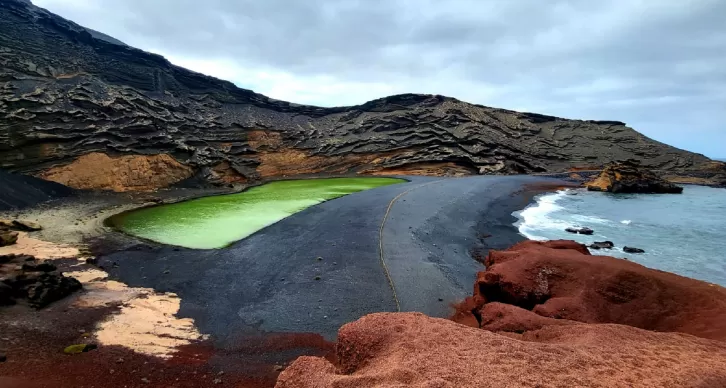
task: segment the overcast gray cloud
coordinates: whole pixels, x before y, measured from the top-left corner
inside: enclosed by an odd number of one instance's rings
[[[159,53],[178,65],[228,80],[274,98],[325,106],[357,104],[386,95],[409,92],[443,94],[480,104],[574,118],[620,120],[655,139],[714,157],[726,156],[726,0],[580,0],[558,1],[526,0],[152,0],[32,0],[37,5],[147,51]]]

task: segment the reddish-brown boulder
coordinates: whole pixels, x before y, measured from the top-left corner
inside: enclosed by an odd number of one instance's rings
[[[611,257],[590,255],[585,246],[571,241],[554,241],[546,242],[526,241],[503,251],[491,251],[485,261],[488,269],[478,274],[473,297],[460,306],[458,317],[465,317],[467,310],[481,317],[486,303],[500,302],[530,310],[540,316],[590,323],[617,323],[649,330],[681,332],[712,339],[726,340],[726,289],[720,286],[648,268],[630,261]]]
[[[503,335],[468,327],[446,320],[427,317],[418,313],[381,313],[366,316],[341,328],[337,347],[338,367],[321,357],[300,357],[279,376],[276,388],[335,388],[398,387],[698,387],[726,387],[726,342],[709,340],[679,333],[658,333],[620,325],[572,323],[565,326],[549,326],[520,335]]]
[[[641,167],[639,161],[631,159],[623,161],[611,163],[607,165],[596,179],[586,184],[587,189],[591,191],[602,191],[616,193],[682,193],[683,188],[661,178],[651,171]]]

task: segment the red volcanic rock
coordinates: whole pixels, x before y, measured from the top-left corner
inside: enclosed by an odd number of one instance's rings
[[[467,312],[481,316],[486,312],[485,302],[500,302],[530,310],[540,316],[590,323],[617,323],[655,331],[681,332],[711,339],[726,340],[726,289],[716,285],[648,268],[626,260],[605,256],[590,255],[584,245],[569,241],[554,241],[546,242],[526,241],[503,251],[491,251],[485,261],[488,270],[479,273],[473,296],[460,306],[458,316],[465,317]]]
[[[366,316],[341,328],[337,347],[338,367],[321,357],[300,357],[279,376],[276,388],[350,388],[414,386],[419,387],[715,387],[726,387],[726,342],[709,340],[679,333],[656,333],[622,325],[573,323],[566,326],[548,326],[519,335],[515,338],[465,326],[446,320],[427,317],[418,313],[381,313]]]
[[[478,312],[481,321],[480,328],[495,332],[503,332],[522,333],[534,330],[538,330],[546,326],[559,325],[569,325],[578,324],[578,322],[564,319],[556,319],[542,316],[528,310],[515,306],[496,302],[492,302],[484,305]]]
[[[571,241],[534,242],[529,240],[504,251],[491,251],[485,260],[487,270],[479,273],[473,295],[458,305],[452,321],[430,318],[418,313],[385,313],[368,315],[341,328],[336,348],[337,364],[315,357],[300,357],[281,374],[277,388],[348,387],[630,387],[726,387],[726,292],[722,287],[647,268],[622,259],[591,255],[585,246]]]

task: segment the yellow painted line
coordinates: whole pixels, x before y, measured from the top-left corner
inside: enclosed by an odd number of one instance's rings
[[[390,286],[396,306],[396,311],[401,312],[400,302],[397,296],[397,292],[384,257],[383,244],[383,233],[384,227],[393,205],[399,199],[410,192],[416,189],[435,183],[443,181],[444,179],[428,182],[411,188],[399,194],[391,200],[385,213],[379,229],[379,258]]]

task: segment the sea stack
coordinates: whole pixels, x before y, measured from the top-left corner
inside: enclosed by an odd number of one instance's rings
[[[596,179],[586,184],[588,191],[598,191],[616,193],[657,193],[662,194],[667,193],[678,194],[682,193],[683,188],[667,181],[661,178],[651,171],[642,167],[639,161],[632,159],[615,162],[608,164]]]

